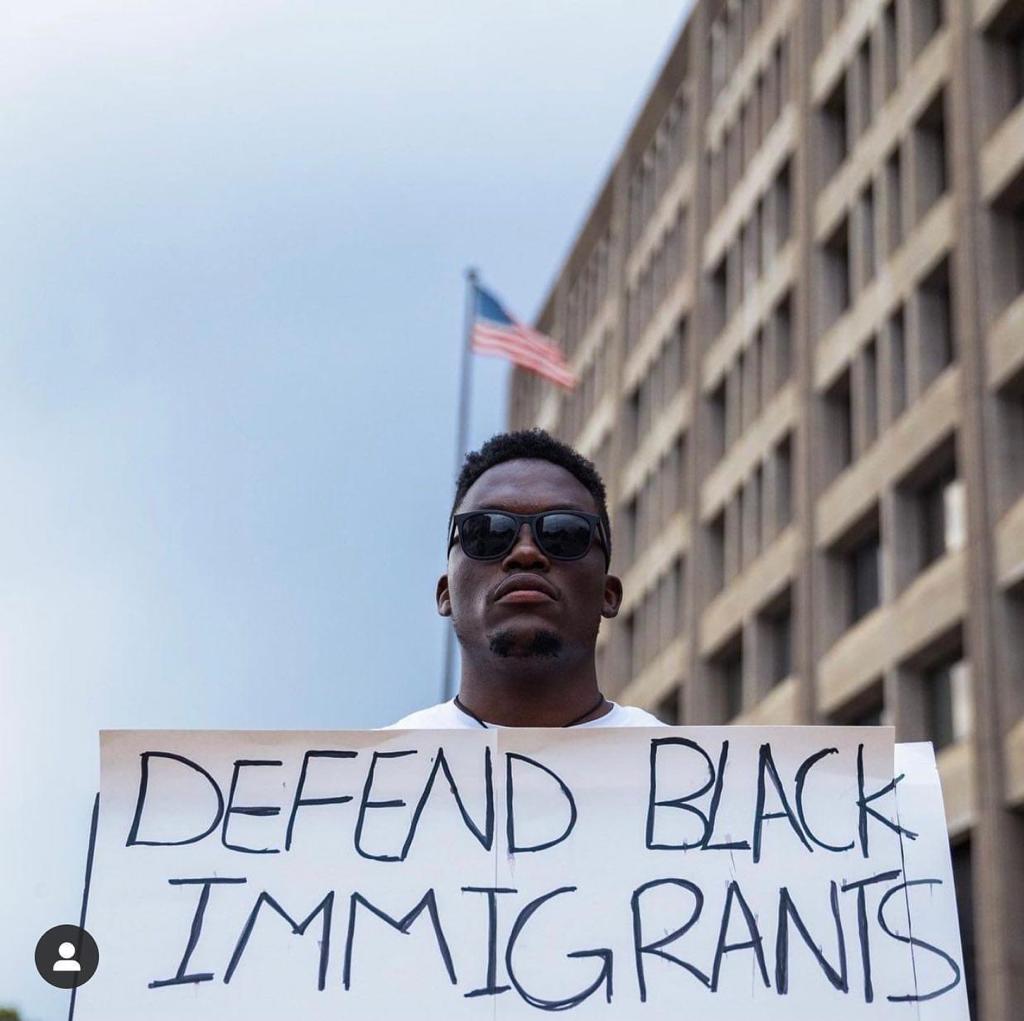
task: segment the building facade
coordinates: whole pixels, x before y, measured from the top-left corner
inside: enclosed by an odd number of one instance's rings
[[[605,692],[681,723],[892,723],[900,741],[933,740],[943,781],[974,1018],[1017,1021],[1024,1005],[1024,0],[697,0],[543,306],[536,325],[559,341],[581,381],[571,394],[520,371],[511,383],[510,426],[544,426],[594,459],[608,486],[615,545],[613,568],[625,581],[625,605],[599,639],[599,676]]]

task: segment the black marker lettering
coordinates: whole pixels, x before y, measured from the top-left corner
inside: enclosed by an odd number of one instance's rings
[[[691,973],[705,986],[710,986],[710,978],[692,964],[667,952],[663,948],[681,938],[699,920],[705,898],[700,888],[690,881],[676,878],[667,878],[648,882],[635,890],[631,898],[633,922],[633,937],[635,962],[641,1002],[647,1002],[647,986],[643,958],[645,954],[653,955],[679,966]],[[678,886],[692,894],[694,901],[692,912],[684,924],[671,932],[650,943],[643,942],[640,902],[643,894],[650,889],[662,887],[668,885]]]
[[[537,852],[555,846],[567,839],[574,829],[577,819],[577,807],[571,790],[559,776],[545,765],[519,753],[506,752],[507,813],[506,818],[506,827],[508,847],[508,853]],[[555,780],[566,800],[569,808],[569,820],[564,830],[559,836],[541,843],[522,847],[516,843],[515,830],[515,804],[513,774],[513,760],[521,761],[537,768]]]
[[[227,806],[223,816],[221,835],[221,841],[224,847],[239,852],[257,854],[277,854],[280,848],[255,848],[230,843],[226,837],[231,815],[237,814],[255,817],[273,817],[280,813],[280,806],[234,806],[234,799],[241,769],[251,767],[280,767],[283,763],[279,760],[235,760],[234,765]]]
[[[439,771],[443,771],[464,823],[485,850],[491,850],[493,845],[495,821],[491,750],[486,746],[484,762],[485,804],[485,820],[483,829],[478,828],[466,809],[442,748],[439,748],[434,763],[419,801],[416,806],[407,836],[400,855],[401,861],[406,859],[414,839],[416,829],[421,815],[424,809]]]
[[[140,845],[151,846],[178,846],[201,841],[215,830],[220,822],[224,809],[224,798],[219,786],[211,775],[197,763],[177,754],[165,752],[148,751],[141,754],[140,785],[136,807],[126,846]],[[139,839],[138,834],[148,791],[149,777],[149,763],[154,757],[178,762],[190,768],[207,780],[216,795],[217,809],[214,819],[205,830],[195,836],[173,841],[158,841]]]
[[[285,847],[286,851],[291,849],[294,825],[297,812],[300,807],[315,805],[343,804],[353,800],[351,795],[304,799],[302,796],[307,776],[309,762],[311,758],[353,758],[357,756],[357,752],[353,751],[315,750],[307,750],[304,755],[300,775],[293,802],[286,833]]]
[[[488,956],[486,985],[464,994],[467,999],[487,995],[497,995],[508,991],[511,987],[507,985],[497,986],[497,895],[518,893],[517,889],[492,887],[461,887],[463,893],[482,893],[487,896],[488,906]]]
[[[445,968],[452,984],[458,984],[450,950],[440,923],[434,890],[430,889],[412,910],[399,920],[393,918],[378,908],[357,892],[351,895],[349,921],[344,959],[343,984],[346,990],[350,989],[352,978],[352,964],[357,908],[360,904],[398,932],[407,936],[412,925],[425,909],[431,922]]]
[[[746,901],[736,881],[731,881],[728,887],[719,935],[714,957],[710,989],[714,992],[718,989],[722,960],[727,953],[743,949],[753,949],[758,967],[766,988],[771,988],[763,951],[763,938],[758,929],[756,919]],[[738,902],[751,939],[742,942],[730,944],[726,942],[734,898]]]
[[[813,851],[799,824],[788,802],[772,753],[770,744],[766,743],[760,746],[758,765],[757,792],[753,834],[753,862],[758,863],[761,857],[763,823],[768,820],[786,818],[798,838],[808,851]],[[770,778],[782,807],[782,811],[772,812],[765,812],[766,790],[765,776]]]
[[[857,893],[858,931],[864,979],[864,995],[866,1003],[872,1003],[874,998],[865,891],[867,886],[897,878],[901,873],[899,869],[875,875],[865,879],[844,884],[841,888],[843,893],[855,888]]]
[[[573,952],[565,955],[572,959],[599,958],[603,963],[596,979],[588,986],[575,995],[558,1000],[547,1000],[530,994],[522,985],[515,974],[512,961],[515,945],[523,929],[530,918],[544,903],[562,894],[576,891],[577,887],[561,887],[539,897],[529,903],[519,914],[510,935],[506,952],[506,968],[511,982],[524,1001],[541,1010],[556,1011],[570,1009],[584,1002],[604,984],[606,991],[606,1002],[611,1003],[612,993],[613,954],[611,949],[605,948]]]
[[[715,823],[722,795],[730,742],[723,741],[717,770],[707,752],[697,742],[684,738],[652,738],[650,753],[650,772],[648,806],[646,826],[646,847],[650,850],[690,850],[698,847],[704,850],[747,850],[751,845],[746,841],[711,844]],[[677,798],[658,800],[657,791],[657,762],[659,751],[664,746],[677,746],[689,748],[695,751],[704,759],[708,772],[708,779],[699,789]],[[698,840],[676,844],[655,843],[655,810],[661,807],[679,809],[697,817],[702,825],[702,833]],[[713,789],[708,815],[690,803],[706,794]]]
[[[825,957],[819,944],[814,940],[797,910],[788,889],[784,886],[780,890],[776,952],[776,989],[781,996],[789,992],[789,924],[791,920],[828,980],[834,988],[845,994],[849,992],[847,956],[838,900],[838,886],[833,880],[830,884],[830,904],[836,930],[838,969],[834,968]]]
[[[320,959],[318,973],[318,989],[322,992],[325,988],[329,956],[331,920],[334,900],[334,891],[330,892],[301,923],[295,921],[272,896],[263,890],[259,896],[245,924],[222,981],[226,984],[231,981],[252,932],[262,904],[266,903],[292,927],[293,934],[303,935],[310,924],[318,914],[323,914],[322,933],[320,941]]]
[[[886,998],[891,1002],[922,1002],[937,998],[953,989],[960,983],[962,974],[960,966],[949,954],[937,947],[915,936],[911,932],[905,936],[893,931],[887,923],[884,915],[885,907],[889,899],[896,894],[913,887],[942,885],[942,880],[931,878],[903,882],[887,891],[880,900],[877,914],[879,925],[886,934],[902,943],[928,951],[942,958],[952,970],[953,978],[949,983],[936,990],[923,994],[916,992],[912,994],[890,995]]]
[[[872,816],[892,831],[913,841],[917,838],[917,834],[901,827],[871,807],[871,803],[896,789],[898,783],[904,779],[904,773],[897,776],[882,788],[869,795],[865,793],[864,782],[864,767],[863,760],[864,744],[859,744],[857,757],[859,828],[859,836],[863,857],[869,858],[868,825],[868,815]]]
[[[209,899],[211,886],[227,884],[244,884],[248,881],[244,878],[229,878],[205,877],[192,879],[184,878],[168,879],[169,884],[173,886],[184,885],[198,885],[202,887],[192,922],[188,941],[181,961],[174,977],[170,979],[151,981],[147,986],[152,989],[184,984],[205,982],[213,980],[213,973],[186,973],[192,954],[200,938],[206,909]]]
[[[809,839],[817,846],[829,851],[840,853],[850,850],[855,846],[853,840],[843,846],[832,845],[825,842],[815,835],[807,822],[804,805],[804,791],[809,771],[820,761],[830,755],[838,753],[838,749],[833,747],[820,750],[809,757],[803,762],[796,773],[795,782],[795,802],[797,814],[804,831]]]
[[[354,835],[354,847],[358,854],[364,858],[387,862],[396,862],[401,860],[401,855],[375,854],[364,850],[361,843],[367,810],[373,808],[378,809],[404,807],[406,802],[400,799],[385,801],[371,801],[370,797],[377,764],[380,759],[400,758],[417,754],[416,750],[404,750],[388,752],[374,751],[362,793],[358,817]]]

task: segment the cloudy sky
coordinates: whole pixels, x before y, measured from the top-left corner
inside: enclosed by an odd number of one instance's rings
[[[349,728],[378,726],[437,699],[444,630],[432,607],[450,497],[463,268],[472,263],[522,316],[533,316],[688,5],[682,0],[523,0],[514,5],[450,0],[151,2],[39,1],[8,5],[0,45],[0,259],[0,812],[0,1005],[17,1006],[30,1021],[65,1017],[67,996],[43,984],[32,968],[32,950],[42,930],[77,918],[100,728]],[[505,365],[477,358],[472,440],[478,443],[504,425]]]

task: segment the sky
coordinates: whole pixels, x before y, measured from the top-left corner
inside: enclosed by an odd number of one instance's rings
[[[52,925],[77,921],[92,799],[98,783],[97,731],[106,728],[369,728],[439,700],[444,628],[433,601],[452,489],[456,396],[465,268],[472,265],[524,319],[534,316],[689,5],[681,0],[522,0],[514,5],[461,0],[96,2],[39,0],[6,8],[0,61],[0,539],[0,1006],[16,1006],[27,1021],[65,1018],[68,996],[42,983],[31,962],[36,939]],[[474,447],[504,426],[508,368],[499,360],[475,358],[471,437]]]

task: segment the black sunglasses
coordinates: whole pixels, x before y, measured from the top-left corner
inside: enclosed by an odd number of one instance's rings
[[[604,524],[598,515],[572,510],[557,510],[525,515],[496,510],[477,510],[453,515],[449,533],[448,552],[457,540],[466,556],[476,560],[495,560],[506,555],[513,549],[523,523],[528,524],[535,542],[546,555],[556,560],[577,560],[585,556],[591,547],[595,531],[605,554],[606,566],[610,562],[608,541]]]

